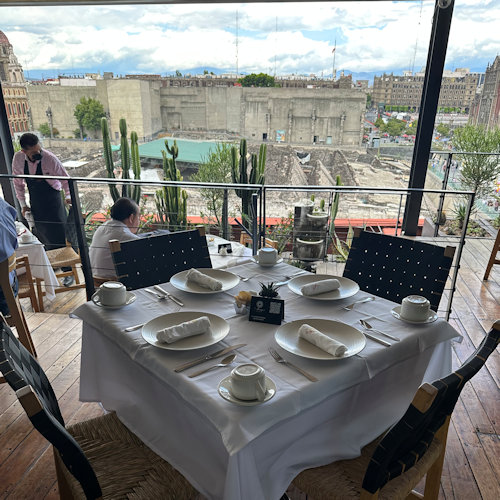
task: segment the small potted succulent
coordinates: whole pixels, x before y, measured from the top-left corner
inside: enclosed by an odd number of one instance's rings
[[[261,285],[261,289],[259,293],[260,296],[268,298],[274,298],[279,296],[278,290],[278,286],[273,283],[275,282],[272,282],[265,284],[261,282],[260,285]]]

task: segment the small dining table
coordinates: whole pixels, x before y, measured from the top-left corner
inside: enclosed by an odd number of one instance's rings
[[[36,236],[31,233],[25,226],[16,224],[18,228],[18,247],[15,252],[17,256],[27,255],[29,260],[31,272],[34,278],[40,278],[44,280],[43,286],[46,298],[52,301],[56,298],[55,289],[60,285],[49,260],[43,245]],[[30,242],[22,242],[22,236],[26,234],[32,235]]]
[[[347,310],[342,307],[372,295],[361,291],[340,300],[317,300],[295,293],[285,284],[278,291],[285,302],[284,325],[300,319],[334,320],[361,330],[359,320],[364,319],[380,330],[400,339],[396,341],[380,336],[391,345],[386,346],[367,338],[365,347],[357,354],[344,358],[321,360],[294,354],[278,345],[274,337],[280,326],[249,321],[248,315],[236,313],[234,296],[240,291],[258,291],[260,282],[283,282],[298,269],[285,263],[263,267],[251,261],[227,270],[251,279],[221,293],[199,294],[179,290],[167,282],[162,286],[184,302],[184,308],[169,300],[158,300],[140,289],[134,291],[136,301],[118,310],[100,307],[90,302],[79,307],[72,313],[83,320],[80,395],[81,401],[100,401],[106,410],[115,411],[121,420],[152,449],[175,467],[207,498],[228,500],[279,499],[295,476],[303,470],[338,460],[359,456],[361,448],[397,421],[403,415],[420,383],[440,378],[451,371],[451,341],[461,336],[442,318],[421,324],[410,324],[395,317],[392,312],[396,304],[378,297]],[[194,350],[163,349],[147,343],[140,329],[125,333],[126,327],[179,311],[209,312],[225,319],[230,328],[226,337],[215,345]],[[260,404],[245,406],[223,399],[218,386],[237,364],[247,362],[259,364],[277,389],[274,397]],[[192,379],[188,376],[197,369],[217,363],[221,358],[178,373],[173,369],[195,358],[241,342],[247,345],[236,350],[236,361],[229,366],[215,369]],[[298,372],[276,361],[267,350],[274,347],[281,355],[318,379],[313,383]]]

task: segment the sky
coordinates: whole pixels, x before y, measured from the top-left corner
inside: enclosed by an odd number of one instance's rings
[[[331,77],[333,69],[353,74],[353,79],[369,79],[384,72],[399,74],[408,70],[420,71],[425,65],[429,42],[434,4],[434,0],[412,1],[319,2],[251,4],[98,6],[0,7],[0,30],[6,34],[28,78],[49,78],[64,74],[110,71],[117,75],[146,73],[168,75],[176,72],[195,74],[207,71],[245,74],[262,72],[278,76],[295,74]],[[500,0],[456,0],[448,47],[445,69],[467,68],[482,73],[500,52]]]

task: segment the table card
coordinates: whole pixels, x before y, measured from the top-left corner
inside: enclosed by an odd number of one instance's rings
[[[284,319],[284,309],[285,303],[282,299],[254,296],[251,299],[249,317],[249,321],[261,322],[280,325],[282,320]]]
[[[222,255],[232,254],[232,248],[231,243],[224,243],[218,245],[218,253]]]

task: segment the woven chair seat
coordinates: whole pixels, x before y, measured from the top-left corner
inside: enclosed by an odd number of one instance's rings
[[[68,267],[80,262],[80,256],[75,252],[71,246],[64,247],[46,251],[47,256],[53,268]]]
[[[294,479],[293,484],[302,491],[306,491],[308,495],[308,500],[339,500],[351,498],[360,498],[363,479],[370,460],[382,436],[379,437],[364,447],[361,451],[361,456],[355,459],[338,461],[324,466],[305,470]],[[397,477],[389,482],[380,490],[378,498],[386,500],[397,500],[406,498],[411,492],[413,488],[426,474],[430,466],[437,458],[442,448],[441,443],[435,438],[431,445],[420,461],[402,475]]]
[[[163,499],[188,500],[198,498],[198,493],[182,475],[149,448],[121,423],[114,412],[109,414],[66,427],[79,444],[95,472],[102,489],[104,499],[121,499],[140,500]],[[79,483],[67,469],[56,452],[56,461],[75,499],[86,498]]]

